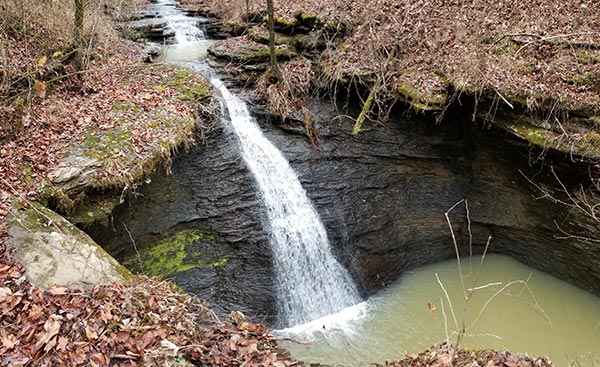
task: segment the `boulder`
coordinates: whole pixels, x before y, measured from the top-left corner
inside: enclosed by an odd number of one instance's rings
[[[87,235],[58,214],[38,204],[28,203],[28,205],[15,208],[7,217],[8,221],[9,245],[15,249],[15,255],[24,267],[27,278],[34,285],[48,289],[54,286],[67,287],[89,288],[104,282],[122,281],[130,277],[131,273],[121,265]]]
[[[256,42],[245,36],[232,38],[226,40],[220,41],[212,45],[208,50],[209,55],[219,60],[223,60],[240,64],[251,64],[268,63],[270,55],[269,47],[263,44]],[[296,55],[286,44],[277,46],[276,51],[277,61],[283,61],[288,60]]]

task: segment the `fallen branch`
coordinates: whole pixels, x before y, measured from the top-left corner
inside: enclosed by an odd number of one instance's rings
[[[378,89],[379,89],[383,80],[383,75],[388,65],[393,59],[395,54],[393,49],[388,55],[382,68],[382,75],[379,76],[370,92],[368,97],[366,101],[364,102],[363,107],[355,123],[352,133],[352,135],[356,135],[361,131],[361,127],[365,119],[367,114],[371,109],[372,104]]]

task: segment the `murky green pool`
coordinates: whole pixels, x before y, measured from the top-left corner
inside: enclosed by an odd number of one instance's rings
[[[473,295],[467,304],[465,322],[467,330],[461,345],[466,347],[504,349],[539,356],[547,356],[558,366],[571,366],[583,367],[600,366],[600,298],[551,276],[528,267],[508,257],[497,255],[487,255]],[[365,302],[336,315],[283,331],[287,334],[301,340],[312,340],[311,345],[288,344],[294,357],[307,361],[346,366],[356,366],[402,358],[406,352],[417,353],[446,338],[446,322],[450,339],[454,344],[457,336],[452,334],[462,323],[464,306],[462,288],[456,260],[424,267],[406,274],[401,280]],[[479,259],[473,259],[471,273],[469,261],[463,261],[463,268],[465,288],[472,288]],[[451,308],[437,279],[436,274],[448,293],[452,304]],[[451,313],[453,308],[457,323]]]

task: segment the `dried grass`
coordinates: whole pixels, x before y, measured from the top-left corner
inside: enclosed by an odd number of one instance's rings
[[[28,113],[30,101],[39,93],[35,91],[36,81],[48,82],[71,74],[80,77],[68,64],[75,57],[74,23],[74,5],[72,1],[16,0],[1,2],[0,10],[0,117],[4,122],[0,128],[0,139],[17,132],[22,128],[22,117]],[[83,54],[86,65],[97,50],[107,48],[108,44],[115,42],[117,35],[112,26],[112,18],[121,16],[132,6],[138,3],[138,0],[103,0],[96,2],[88,2],[86,9],[83,35],[87,46]]]
[[[257,92],[267,103],[268,108],[273,112],[284,117],[289,117],[300,108],[305,105],[306,101],[311,95],[311,87],[315,77],[314,73],[311,69],[311,64],[309,60],[300,58],[296,58],[289,62],[281,65],[282,80],[275,84],[269,84],[266,78],[262,78],[257,85]]]
[[[367,2],[320,0],[301,1],[275,1],[276,17],[290,19],[300,11],[343,22],[350,30],[349,36],[340,42],[332,43],[319,62],[325,76],[333,87],[347,75],[365,79],[372,84],[374,75],[381,75],[387,54],[393,50],[397,55],[392,67],[386,68],[380,96],[397,95],[398,89],[413,88],[424,100],[439,97],[447,84],[471,92],[482,90],[496,91],[509,99],[518,100],[524,107],[548,109],[555,101],[561,101],[562,109],[585,108],[600,112],[600,66],[600,2],[571,0],[563,1],[508,0],[500,1],[416,0],[371,0]],[[245,8],[245,0],[187,0],[211,8],[225,18],[240,21]],[[264,1],[250,1],[250,11],[264,11]]]

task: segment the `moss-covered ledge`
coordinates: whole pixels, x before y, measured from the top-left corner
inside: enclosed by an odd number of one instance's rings
[[[51,180],[41,191],[40,200],[50,207],[66,214],[78,224],[84,224],[106,220],[115,206],[122,202],[124,194],[133,190],[160,166],[168,167],[173,152],[194,143],[197,131],[211,124],[217,111],[210,84],[194,71],[179,67],[158,64],[152,72],[159,77],[149,78],[135,74],[125,83],[138,83],[140,92],[133,95],[127,95],[113,103],[102,118],[114,122],[109,128],[100,128],[87,131],[83,136],[72,139],[66,153],[50,174]],[[179,108],[168,101],[178,101]]]
[[[488,91],[484,90],[481,94],[469,96],[474,99],[479,98],[474,115],[485,124],[491,124],[502,129],[534,146],[547,150],[552,150],[585,160],[595,161],[600,159],[600,95],[599,102],[596,106],[578,106],[570,107],[558,100],[535,101],[535,97],[522,97],[523,94],[509,94],[501,96],[495,91]],[[528,106],[532,100],[535,107]]]

